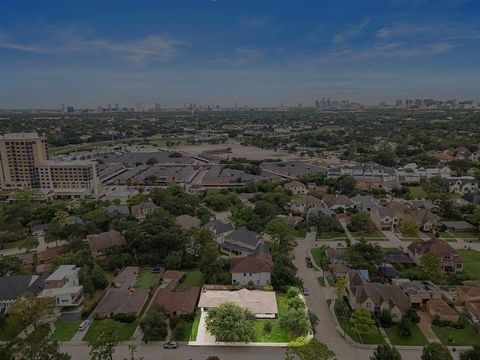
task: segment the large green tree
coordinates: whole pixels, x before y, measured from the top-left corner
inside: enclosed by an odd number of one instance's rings
[[[453,358],[450,352],[446,346],[440,343],[431,343],[423,348],[421,359],[422,360],[453,360]]]
[[[168,331],[164,311],[155,311],[150,313],[143,318],[140,323],[140,327],[142,331],[144,341],[157,341],[164,340]]]
[[[354,310],[351,315],[350,320],[355,330],[361,335],[366,335],[370,334],[375,331],[375,321],[372,316],[372,313],[367,310],[362,308],[357,308],[359,309]]]
[[[273,251],[278,251],[282,248],[282,251],[287,251],[291,249],[293,244],[293,238],[290,227],[283,218],[275,218],[266,223],[265,230],[268,235],[270,235],[272,242]]]
[[[437,284],[444,284],[446,281],[446,277],[441,264],[440,258],[435,253],[431,252],[426,252],[422,257],[420,261],[421,268],[425,274],[427,279]]]
[[[255,338],[254,316],[250,311],[230,302],[226,302],[215,308],[209,309],[207,314],[206,325],[207,330],[213,335],[214,335],[217,341],[226,342],[252,342]]]
[[[101,321],[99,330],[98,335],[89,342],[90,350],[89,354],[92,360],[113,360],[113,354],[117,345],[119,341],[119,334],[120,325],[116,322],[110,319],[106,319]]]
[[[383,345],[378,345],[374,352],[370,358],[372,360],[401,360],[402,358],[400,354],[396,348],[391,346],[387,344],[381,344]]]

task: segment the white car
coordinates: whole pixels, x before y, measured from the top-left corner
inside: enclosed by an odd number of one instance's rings
[[[79,327],[79,331],[85,331],[89,325],[90,323],[90,321],[89,320],[85,320],[83,321],[82,321]]]

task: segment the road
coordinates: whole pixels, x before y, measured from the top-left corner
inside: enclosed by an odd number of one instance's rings
[[[181,346],[177,349],[165,349],[161,346],[155,345],[148,345],[140,344],[137,349],[137,356],[141,357],[145,360],[206,360],[209,356],[216,355],[222,360],[285,360],[285,349],[273,347],[239,347]],[[84,360],[89,359],[89,347],[82,345],[62,345],[60,348],[62,352],[66,352],[72,356],[72,360]],[[127,345],[118,345],[113,360],[121,360],[126,359],[129,351]]]
[[[326,301],[332,292],[331,289],[320,287],[318,280],[322,273],[307,267],[304,259],[309,249],[315,247],[313,242],[301,239],[294,250],[295,257],[294,262],[298,269],[298,276],[303,280],[304,286],[308,288],[310,294],[307,298],[307,302],[309,309],[317,315],[319,320],[316,330],[315,338],[328,346],[331,350],[335,352],[337,359],[346,360],[365,360],[369,359],[373,351],[369,349],[361,349],[355,347],[342,338],[336,329],[336,325],[330,312]],[[417,360],[421,358],[421,350],[400,350],[403,360]]]

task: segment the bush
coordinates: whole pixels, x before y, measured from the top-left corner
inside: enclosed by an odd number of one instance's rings
[[[269,321],[265,323],[263,329],[265,333],[270,334],[271,334],[272,330],[273,330],[273,326],[271,322]]]
[[[387,310],[382,310],[382,311],[379,317],[379,322],[382,327],[386,328],[390,327],[394,324],[391,313]]]
[[[437,317],[435,317],[432,321],[432,325],[440,327],[448,327],[457,329],[461,329],[465,328],[465,326],[461,321],[455,322],[446,320],[442,320]]]
[[[193,313],[183,313],[185,314],[180,314],[180,318],[184,321],[189,322],[193,322],[195,317],[195,314]]]
[[[179,316],[172,316],[169,321],[169,326],[171,330],[174,330],[180,322],[181,320]]]
[[[420,318],[418,315],[416,310],[412,308],[410,308],[406,316],[411,322],[413,324],[417,324],[420,322]]]
[[[136,314],[132,312],[128,312],[130,313],[124,313],[114,314],[111,318],[115,320],[124,323],[131,323],[135,321],[136,319]]]
[[[411,335],[412,322],[406,317],[400,321],[398,325],[398,329],[401,335],[401,336],[406,337],[412,336]]]

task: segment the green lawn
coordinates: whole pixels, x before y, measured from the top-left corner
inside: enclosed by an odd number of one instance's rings
[[[453,237],[449,232],[445,231],[441,231],[437,232],[440,238],[447,239],[452,239]],[[433,238],[435,234],[432,232],[426,232],[426,234],[432,238]]]
[[[55,329],[52,335],[51,334],[51,339],[57,341],[70,341],[77,331],[81,322],[82,321],[65,321],[57,320],[54,325]]]
[[[101,296],[103,292],[103,290],[96,290],[90,295],[92,296],[86,296],[83,302],[84,307],[89,307],[95,304]]]
[[[464,315],[461,315],[460,321],[465,324],[465,329],[457,329],[446,327],[431,326],[433,331],[441,341],[442,343],[450,345],[463,346],[478,344],[480,343],[480,336],[473,325],[466,319]],[[453,342],[449,343],[448,340],[450,336],[453,340]]]
[[[189,341],[191,334],[192,330],[193,322],[181,321],[175,328],[172,334],[172,335],[171,339],[175,341]]]
[[[457,251],[464,263],[464,271],[473,279],[480,279],[480,265],[479,267],[480,259],[480,252],[473,250],[466,250],[462,249]]]
[[[311,253],[313,258],[314,263],[319,267],[320,267],[325,257],[325,247],[321,246],[323,247],[319,247],[311,249]]]
[[[411,329],[412,333],[410,337],[405,337],[400,334],[398,329],[398,325],[395,325],[385,329],[385,331],[393,346],[394,345],[417,346],[423,346],[428,344],[428,340],[426,338],[417,326],[413,325]]]
[[[3,249],[22,248],[25,243],[25,239],[20,239],[20,240],[5,242],[1,243],[0,248]]]
[[[466,239],[470,239],[479,240],[480,234],[480,232],[452,232],[452,235],[459,238]]]
[[[175,290],[181,291],[190,286],[202,286],[203,284],[203,275],[200,271],[196,270],[194,270],[186,272],[185,276],[182,282],[177,286]]]
[[[384,343],[384,339],[377,326],[374,331],[373,333],[366,335],[361,335],[356,332],[352,325],[350,321],[350,317],[351,313],[349,307],[342,299],[340,305],[337,302],[335,305],[335,313],[342,330],[354,340],[360,343],[367,344],[380,344]]]
[[[367,239],[371,238],[380,239],[386,239],[384,234],[379,230],[374,230],[371,232],[353,232],[351,233],[354,237],[358,239],[363,238]]]
[[[120,322],[116,322],[120,325],[118,336],[120,341],[128,341],[133,335],[138,325],[138,320],[129,324]],[[99,333],[101,329],[101,324],[103,320],[95,319],[90,326],[86,334],[83,338],[84,341],[91,341],[99,336]]]
[[[281,328],[279,323],[279,319],[259,319],[255,321],[255,329],[257,337],[255,341],[258,342],[288,342],[291,340],[288,334],[285,330]],[[276,293],[276,297],[278,313],[278,318],[284,314],[288,311],[288,299],[286,294],[282,293]],[[265,322],[270,322],[272,325],[272,331],[270,337],[266,335],[263,329]]]
[[[197,337],[199,324],[201,315],[201,311],[197,309],[195,313],[195,316],[191,331],[189,340],[191,341],[195,341]]]
[[[8,317],[7,317],[5,321],[4,325],[0,330],[0,341],[7,341],[12,339],[16,337],[19,332],[21,331],[12,320]]]
[[[414,187],[409,187],[410,194],[412,198],[417,199],[423,199],[428,195],[422,187],[418,186],[412,186]]]
[[[160,278],[160,274],[156,273],[152,273],[150,269],[141,269],[139,273],[135,287],[140,288],[145,288],[147,289],[153,287],[157,284],[158,284]]]
[[[328,239],[338,240],[339,238],[344,239],[346,239],[346,237],[345,233],[339,232],[319,232],[321,233],[317,233],[317,240],[321,240],[323,239],[330,240]]]

